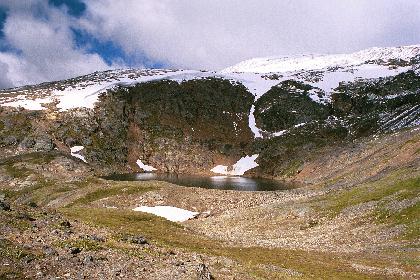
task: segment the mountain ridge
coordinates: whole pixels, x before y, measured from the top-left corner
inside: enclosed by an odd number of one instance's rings
[[[349,57],[364,57],[354,65],[345,65],[314,70],[298,70],[293,72],[261,73],[213,72],[201,70],[135,69],[114,70],[99,72],[66,80],[0,91],[0,108],[20,107],[37,112],[45,126],[43,138],[56,142],[53,146],[66,150],[75,145],[86,147],[83,151],[88,162],[102,165],[107,164],[118,169],[139,170],[136,164],[138,160],[163,172],[173,172],[210,174],[214,167],[223,166],[217,170],[227,170],[237,162],[251,155],[256,155],[258,165],[252,174],[265,177],[284,177],[284,170],[295,169],[302,165],[310,154],[325,146],[331,146],[360,137],[419,125],[419,85],[420,49],[418,45],[408,47],[371,49],[344,56]],[[32,128],[26,136],[7,135],[9,130],[3,129],[3,145],[20,144],[27,138],[40,134]],[[118,130],[121,137],[117,138],[112,134]],[[313,147],[305,151],[300,145]],[[375,59],[386,56],[389,61]]]

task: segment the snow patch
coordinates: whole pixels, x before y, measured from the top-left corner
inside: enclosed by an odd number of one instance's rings
[[[255,161],[258,158],[259,154],[255,154],[251,156],[246,156],[237,161],[237,162],[233,165],[231,170],[229,170],[228,166],[218,165],[214,167],[214,168],[210,170],[214,173],[221,174],[225,175],[238,176],[244,175],[245,172],[259,166]]]
[[[224,79],[233,80],[240,83],[245,86],[248,90],[250,92],[255,96],[255,100],[257,100],[274,86],[281,82],[278,80],[273,80],[262,78],[261,74],[253,73],[221,73],[217,73],[219,77]]]
[[[338,87],[341,82],[350,82],[354,81],[358,79],[371,79],[383,77],[394,76],[407,71],[411,69],[411,67],[400,67],[396,69],[390,69],[389,67],[380,65],[366,64],[368,65],[363,65],[356,68],[352,69],[354,71],[341,71],[325,72],[323,77],[320,81],[316,82],[306,82],[313,86],[321,89],[328,93],[332,91],[334,88]]]
[[[84,146],[74,146],[70,148],[71,152],[72,153],[77,153],[84,149]]]
[[[305,125],[307,123],[300,123],[296,125],[293,126],[296,128],[300,127]]]
[[[158,170],[152,166],[148,165],[145,165],[141,160],[137,160],[136,163],[139,167],[141,169],[147,172],[150,172]]]
[[[54,98],[57,102],[57,108],[61,111],[65,111],[70,109],[79,108],[86,108],[93,109],[95,104],[98,100],[100,93],[104,92],[112,86],[110,85],[104,86],[100,84],[92,86],[85,88],[79,88],[75,89],[71,88],[68,88],[63,91],[55,91],[53,94]]]
[[[131,210],[148,213],[161,217],[162,217],[170,221],[177,222],[181,222],[186,221],[195,217],[200,213],[198,212],[194,212],[179,208],[170,206],[157,206],[151,207],[145,206],[141,206],[133,209]]]
[[[275,137],[276,137],[284,135],[287,131],[288,130],[281,130],[283,131],[276,132],[271,135]]]
[[[249,114],[248,123],[249,127],[253,133],[254,134],[254,138],[262,138],[262,135],[260,129],[256,126],[256,122],[254,114],[255,110],[255,106],[253,104],[252,106]]]
[[[14,101],[8,102],[1,104],[1,106],[20,107],[21,107],[28,110],[41,110],[46,109],[41,105],[46,104],[51,102],[51,98],[38,98],[33,100],[31,99],[25,99],[25,96],[20,96]]]
[[[71,156],[75,157],[81,160],[86,163],[87,163],[87,162],[84,156],[83,156],[79,154],[84,148],[84,146],[73,146],[73,148],[72,146],[70,150],[71,152]]]

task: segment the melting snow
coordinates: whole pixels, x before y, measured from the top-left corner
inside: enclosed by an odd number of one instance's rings
[[[144,212],[152,214],[166,219],[175,222],[182,222],[191,219],[195,217],[199,214],[198,212],[194,212],[179,208],[170,206],[157,206],[151,207],[145,206],[141,206],[133,209],[135,211]]]
[[[298,123],[300,124],[294,125],[295,128],[300,127],[305,125],[307,123]]]
[[[140,160],[137,160],[136,163],[139,167],[140,168],[145,171],[148,172],[156,171],[157,169],[152,166],[143,164],[144,163]]]
[[[71,147],[71,156],[81,159],[83,162],[87,163],[87,160],[86,162],[85,157],[79,154],[84,148],[83,146],[73,146],[75,147]]]
[[[288,131],[286,130],[281,130],[283,131],[276,132],[271,135],[275,137],[280,136],[286,133]]]
[[[258,166],[260,165],[254,161],[258,158],[259,154],[255,154],[251,156],[246,156],[237,161],[234,165],[233,165],[231,170],[229,170],[228,166],[218,165],[214,167],[214,168],[210,170],[214,173],[221,174],[225,175],[238,176],[244,175],[245,172]]]
[[[256,106],[252,105],[251,110],[249,114],[249,118],[248,120],[249,126],[252,132],[254,133],[254,137],[257,138],[262,138],[262,135],[259,128],[256,125],[255,117],[254,115],[255,107]]]
[[[104,86],[100,84],[95,85],[86,88],[81,88],[77,89],[69,88],[63,91],[54,91],[54,99],[58,101],[57,108],[63,111],[75,108],[86,108],[93,109],[94,105],[97,101],[100,93],[105,91],[112,86]]]

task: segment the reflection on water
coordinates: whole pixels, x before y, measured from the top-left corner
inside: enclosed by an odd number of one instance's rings
[[[136,174],[135,175],[135,180],[142,181],[152,180],[156,180],[156,176],[157,177],[155,173],[138,173]]]
[[[259,190],[259,186],[258,182],[254,179],[247,178],[243,177],[239,177],[219,176],[212,176],[214,177],[210,177],[211,182],[214,187],[214,188],[223,189],[231,189],[231,186],[234,187],[233,189],[248,191],[255,191]]]
[[[215,189],[249,191],[264,191],[283,190],[293,188],[292,185],[273,180],[265,179],[256,179],[234,176],[213,176],[209,177],[166,173],[162,174],[154,173],[137,173],[133,174],[116,174],[106,177],[104,179],[119,181],[141,181],[158,180],[189,187],[197,187]]]

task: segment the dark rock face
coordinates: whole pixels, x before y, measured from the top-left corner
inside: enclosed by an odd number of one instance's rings
[[[79,254],[82,250],[82,249],[77,247],[73,247],[69,249],[70,253],[73,255]]]
[[[8,109],[0,108],[0,146],[6,146],[17,145],[29,135],[33,129],[32,122],[40,118],[41,113],[34,112],[13,108]]]
[[[131,163],[139,158],[149,163],[162,171],[183,173],[192,170],[204,173],[213,167],[215,158],[238,159],[243,155],[245,147],[252,141],[252,135],[248,125],[248,115],[254,98],[242,85],[232,85],[229,81],[217,79],[206,79],[189,81],[180,84],[171,81],[140,84],[127,93],[117,93],[130,104],[128,111],[128,120],[129,124],[127,137],[128,149],[128,158]]]
[[[62,221],[60,224],[61,227],[66,228],[70,228],[71,226],[70,222],[68,221]]]
[[[138,170],[135,163],[138,159],[162,171],[184,173],[206,173],[213,167],[216,160],[233,162],[240,158],[252,140],[252,134],[248,126],[248,115],[254,98],[243,86],[219,79],[203,79],[179,83],[171,81],[162,81],[140,84],[132,88],[121,88],[103,95],[94,113],[79,111],[68,112],[58,122],[56,132],[59,140],[67,144],[85,146],[85,154],[88,162],[103,165],[117,165],[125,168],[129,165],[134,170]]]
[[[276,132],[288,129],[296,125],[321,120],[325,120],[329,113],[329,107],[313,101],[309,96],[309,92],[312,91],[321,97],[325,95],[323,91],[306,84],[292,80],[287,80],[274,87],[255,102],[255,115],[257,127],[268,132]]]

